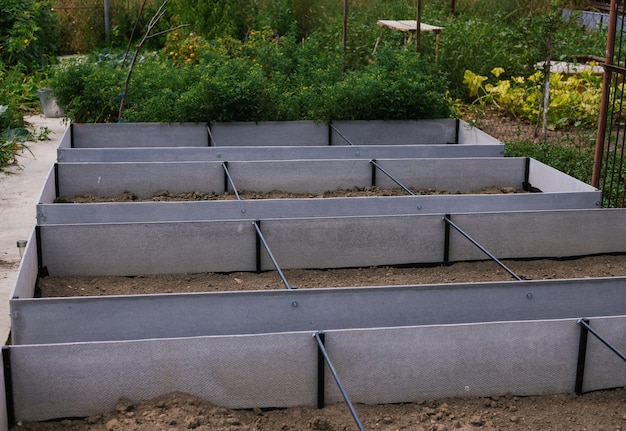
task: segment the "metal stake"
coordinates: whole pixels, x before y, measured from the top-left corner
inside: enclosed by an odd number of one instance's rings
[[[290,290],[294,289],[288,282],[286,278],[281,270],[268,245],[260,229],[259,224],[255,221],[253,224],[256,230],[258,237],[261,241],[273,264],[286,288]]]
[[[350,146],[351,146],[355,145],[345,136],[335,127],[331,124],[329,124],[329,127],[339,134]]]
[[[317,342],[319,351],[321,352],[328,367],[331,372],[346,403],[360,431],[366,431],[360,420],[357,413],[352,404],[347,393],[344,388],[338,375],[333,366],[323,343],[320,337],[320,333],[316,331],[313,335]]]
[[[227,167],[227,162],[222,162],[222,166],[225,172],[225,174],[232,188],[237,199],[238,200],[242,200],[239,195],[237,191],[236,187]]]
[[[412,192],[410,190],[397,180],[395,178],[379,165],[375,162],[377,161],[373,159],[369,161],[372,165],[382,172],[397,185],[410,195],[414,196],[415,194]]]
[[[459,227],[455,224],[445,215],[442,219],[451,226],[461,234],[484,253],[488,256],[494,261],[502,268],[506,271],[514,278],[519,281],[524,281],[522,279],[506,266],[492,254],[467,234]]]

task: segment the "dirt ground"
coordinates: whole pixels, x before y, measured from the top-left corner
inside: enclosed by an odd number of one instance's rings
[[[500,397],[426,400],[422,402],[390,405],[356,405],[355,409],[364,429],[389,431],[400,430],[430,431],[509,430],[584,430],[611,431],[626,430],[626,387],[580,395],[560,394],[528,397],[506,396]],[[52,431],[68,430],[83,431],[138,431],[195,429],[205,431],[282,431],[315,430],[338,431],[359,429],[345,404],[338,404],[319,409],[308,407],[271,410],[233,410],[213,405],[190,394],[172,393],[150,400],[121,400],[114,410],[86,418],[71,418],[46,422],[18,424],[13,430]],[[259,274],[242,272],[223,274],[210,273],[129,277],[48,277],[39,279],[43,297],[232,290],[282,289],[281,279],[274,270]],[[332,270],[285,270],[285,277],[291,284],[303,288],[459,282],[470,281],[511,280],[510,275],[492,261],[479,262],[462,262],[451,265],[413,268],[385,267]],[[523,278],[543,279],[626,276],[626,255],[601,255],[568,260],[505,260],[505,265]]]

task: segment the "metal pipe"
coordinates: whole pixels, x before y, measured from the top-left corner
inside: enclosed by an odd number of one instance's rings
[[[585,319],[579,319],[577,322],[593,335],[601,342],[619,357],[624,361],[626,361],[626,356],[613,346],[607,341],[598,333],[594,329],[590,327]]]
[[[263,235],[257,222],[255,221],[253,224],[256,230],[258,237],[261,241],[272,262],[278,273],[282,281],[286,288],[290,290],[295,288],[288,283],[286,278],[281,270],[268,245]]]
[[[410,190],[397,180],[383,168],[380,165],[379,166],[373,158],[371,161],[370,159],[370,163],[382,172],[397,185],[410,195],[414,196],[415,194],[412,192]]]
[[[331,124],[329,124],[329,127],[336,132],[351,146],[355,145],[345,136],[334,126]]]
[[[597,134],[591,185],[598,188],[602,157],[606,135],[606,130],[608,110],[611,76],[611,70],[605,67],[603,77],[602,92],[599,117],[598,122],[598,134]],[[607,66],[613,64],[617,21],[617,8],[618,0],[611,0],[610,5],[610,14],[609,19],[605,62]]]
[[[207,125],[207,130],[209,138],[209,146],[216,146],[216,143],[213,137],[210,127],[210,125]]]
[[[474,245],[494,261],[502,268],[506,271],[514,278],[519,281],[524,281],[516,274],[505,265],[492,254],[472,238],[459,227],[455,224],[445,215],[442,219],[460,233]]]
[[[239,195],[237,191],[236,187],[227,167],[227,162],[223,162],[222,165],[229,183],[231,183],[230,184],[237,199],[238,200],[242,200]]]
[[[317,342],[319,351],[321,351],[325,361],[328,366],[330,371],[333,376],[344,399],[358,427],[360,431],[366,431],[360,420],[357,413],[354,408],[344,387],[338,375],[333,366],[326,350],[324,344],[320,338],[320,333],[316,331],[313,335]]]

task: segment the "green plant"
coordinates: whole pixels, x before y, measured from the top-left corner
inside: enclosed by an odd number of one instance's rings
[[[505,145],[505,155],[509,157],[530,157],[546,164],[586,183],[590,183],[593,170],[594,156],[594,150],[591,146],[573,147],[566,145],[553,144],[546,142],[536,143],[525,141],[519,142],[507,142]]]
[[[0,64],[13,67],[18,66],[28,73],[54,61],[58,31],[55,22],[55,15],[52,10],[52,3],[48,0],[0,0]]]
[[[542,98],[543,78],[542,72],[536,72],[527,78],[520,76],[513,77],[509,79],[499,79],[500,75],[504,72],[504,68],[494,68],[490,74],[492,78],[476,74],[469,70],[465,71],[464,82],[474,103],[486,109],[496,109],[508,115],[524,119],[532,123],[536,122],[540,111],[540,102]],[[561,127],[573,125],[578,128],[594,128],[598,118],[601,95],[601,79],[588,71],[584,71],[580,74],[568,76],[557,72],[550,75],[550,100],[548,112],[548,128],[552,130]]]

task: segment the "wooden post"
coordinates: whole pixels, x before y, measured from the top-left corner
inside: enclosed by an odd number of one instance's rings
[[[347,47],[347,26],[348,4],[348,0],[344,0],[343,5],[343,30],[342,41],[344,53],[346,51]]]
[[[421,46],[421,24],[422,6],[423,0],[417,0],[416,11],[416,37],[415,41],[416,45],[416,52],[420,54]]]
[[[110,26],[111,28],[110,19],[110,0],[104,0],[104,18],[105,36],[105,40],[107,43],[110,42]]]
[[[451,0],[450,3],[450,14],[453,15],[455,14],[455,8],[456,0]]]

